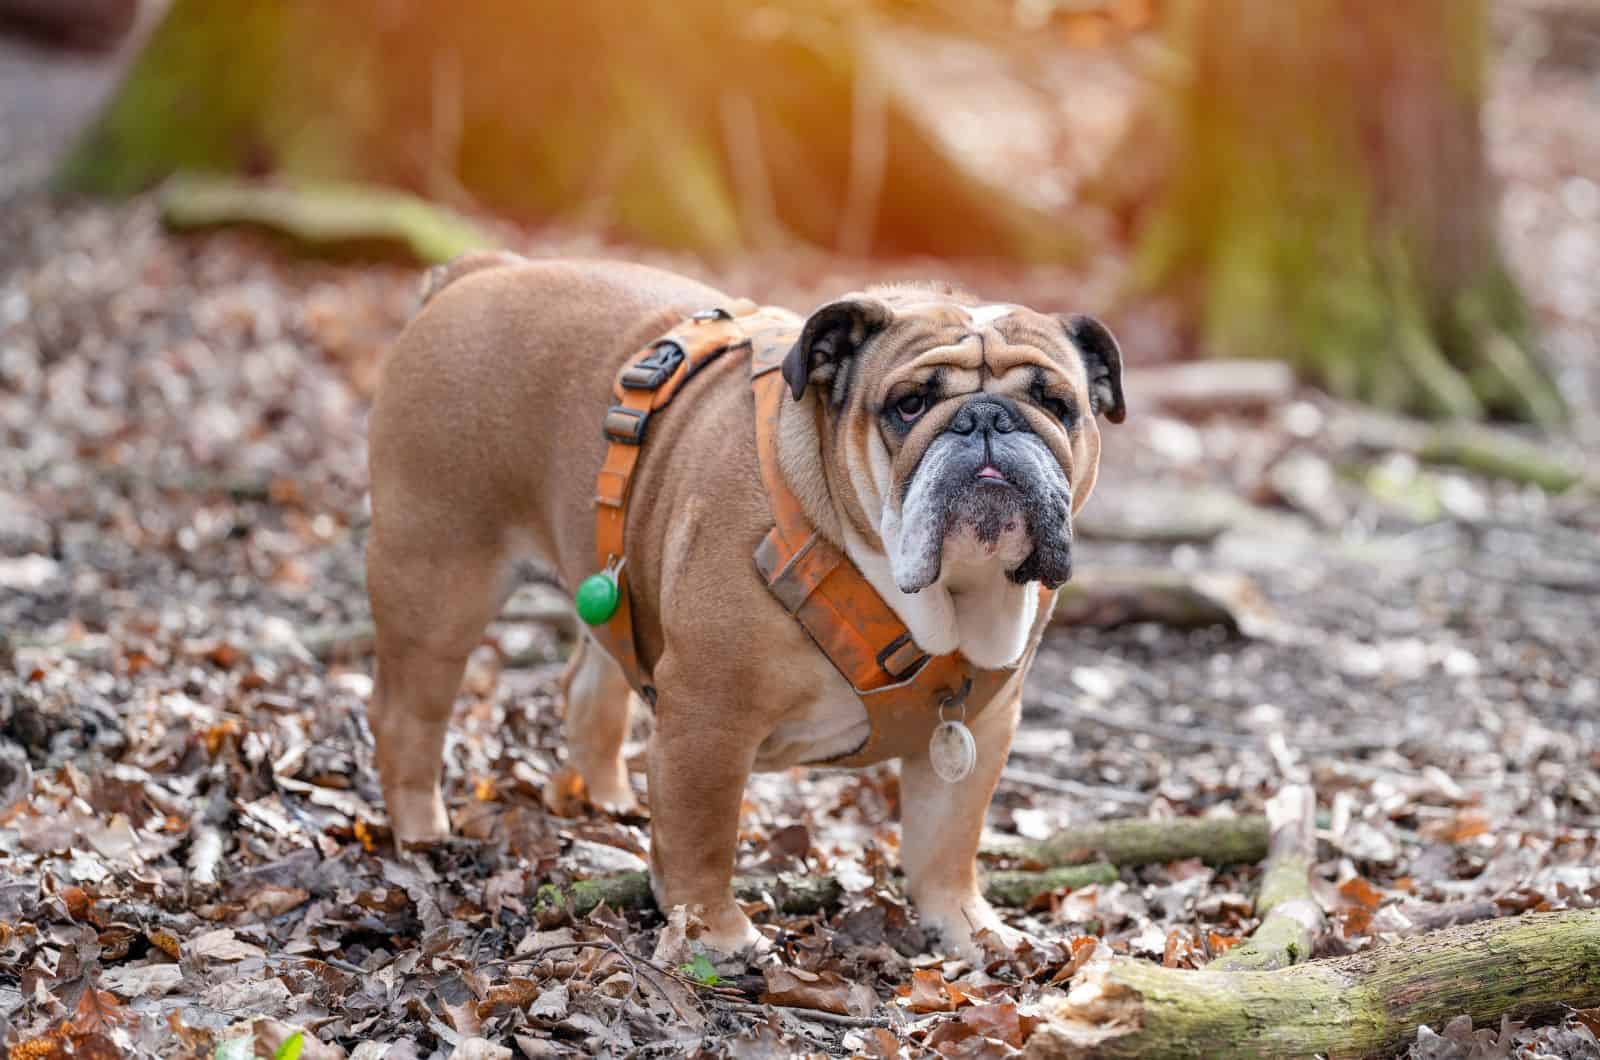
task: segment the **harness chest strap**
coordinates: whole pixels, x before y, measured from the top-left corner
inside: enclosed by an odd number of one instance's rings
[[[787,311],[741,304],[738,317],[722,309],[698,315],[634,355],[619,372],[604,428],[609,445],[596,483],[596,558],[599,569],[614,569],[618,592],[618,608],[592,632],[622,668],[632,688],[654,703],[654,691],[640,665],[633,630],[625,562],[626,507],[650,416],[671,401],[683,384],[706,363],[731,350],[749,350],[756,417],[757,450],[775,525],[755,551],[755,565],[771,591],[857,693],[867,711],[870,733],[864,746],[831,762],[841,765],[863,764],[925,750],[944,703],[959,701],[969,718],[984,709],[1015,674],[1016,668],[981,670],[958,653],[931,657],[916,647],[903,623],[842,552],[813,529],[778,467],[776,437],[785,384],[775,370],[799,334],[800,321]],[[1041,587],[1040,608],[1048,608],[1050,593]]]
[[[755,394],[757,445],[762,474],[775,524],[755,552],[755,564],[772,592],[851,685],[867,711],[870,735],[860,748],[829,763],[851,767],[925,751],[945,704],[960,705],[969,719],[990,705],[1018,668],[980,669],[958,652],[933,657],[919,650],[903,622],[839,548],[813,529],[780,470],[777,454],[777,431],[786,385],[776,370],[785,351],[757,344],[752,353],[752,386]],[[1040,587],[1040,608],[1049,607],[1050,592]]]

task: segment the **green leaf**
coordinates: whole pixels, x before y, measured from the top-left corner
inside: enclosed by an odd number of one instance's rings
[[[679,970],[700,985],[709,987],[718,985],[720,978],[710,960],[703,954],[695,954],[689,962],[681,966]]]
[[[297,1031],[280,1045],[274,1054],[273,1060],[299,1060],[304,1046],[304,1031]]]
[[[213,1060],[253,1060],[255,1052],[255,1041],[253,1035],[246,1036],[225,1041],[218,1044],[213,1055]]]

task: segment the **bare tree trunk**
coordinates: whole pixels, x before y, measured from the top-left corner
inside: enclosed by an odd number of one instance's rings
[[[1394,408],[1441,416],[1501,415],[1548,424],[1563,418],[1563,404],[1531,349],[1531,326],[1523,301],[1500,256],[1495,235],[1496,196],[1487,172],[1480,121],[1487,50],[1487,17],[1482,0],[1427,0],[1398,4],[1309,0],[1184,0],[1175,8],[1174,43],[1187,64],[1169,100],[1176,149],[1164,191],[1142,234],[1139,269],[1144,286],[1177,292],[1193,312],[1203,347],[1219,355],[1284,357],[1306,377],[1339,394]]]

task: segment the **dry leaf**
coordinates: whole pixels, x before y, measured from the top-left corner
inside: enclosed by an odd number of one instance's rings
[[[994,1002],[966,1008],[960,1015],[960,1021],[985,1037],[999,1040],[1010,1046],[1020,1048],[1024,1042],[1023,1029],[1016,1005],[1010,1002]]]
[[[497,1009],[525,1007],[540,996],[540,988],[538,983],[531,979],[517,977],[490,987],[483,999],[477,1004],[479,1017],[486,1018]]]
[[[1424,837],[1440,843],[1458,844],[1470,839],[1487,834],[1490,830],[1490,823],[1487,816],[1481,809],[1467,809],[1454,814],[1451,818],[1425,822],[1419,830]]]
[[[1370,911],[1376,909],[1382,900],[1382,894],[1366,880],[1359,876],[1354,876],[1338,886],[1338,892],[1343,899],[1352,906]]]
[[[761,1003],[819,1010],[841,1015],[865,1016],[871,1013],[877,1002],[869,987],[844,980],[837,972],[829,970],[818,973],[785,966],[770,966],[762,970],[766,988],[760,998]]]
[[[935,969],[918,969],[913,971],[912,983],[901,989],[902,1003],[913,1013],[952,1012],[958,1004],[950,995],[942,975]]]

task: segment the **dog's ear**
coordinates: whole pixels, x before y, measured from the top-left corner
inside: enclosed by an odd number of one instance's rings
[[[1122,384],[1122,359],[1119,345],[1109,330],[1098,319],[1082,314],[1059,316],[1069,338],[1078,350],[1086,369],[1091,405],[1094,412],[1103,414],[1113,423],[1123,423],[1126,413]]]
[[[865,297],[851,297],[824,305],[807,319],[800,336],[782,364],[782,375],[796,401],[811,383],[830,384],[840,378],[839,373],[846,361],[857,353],[862,345],[891,321],[893,316],[889,307],[879,300]]]

